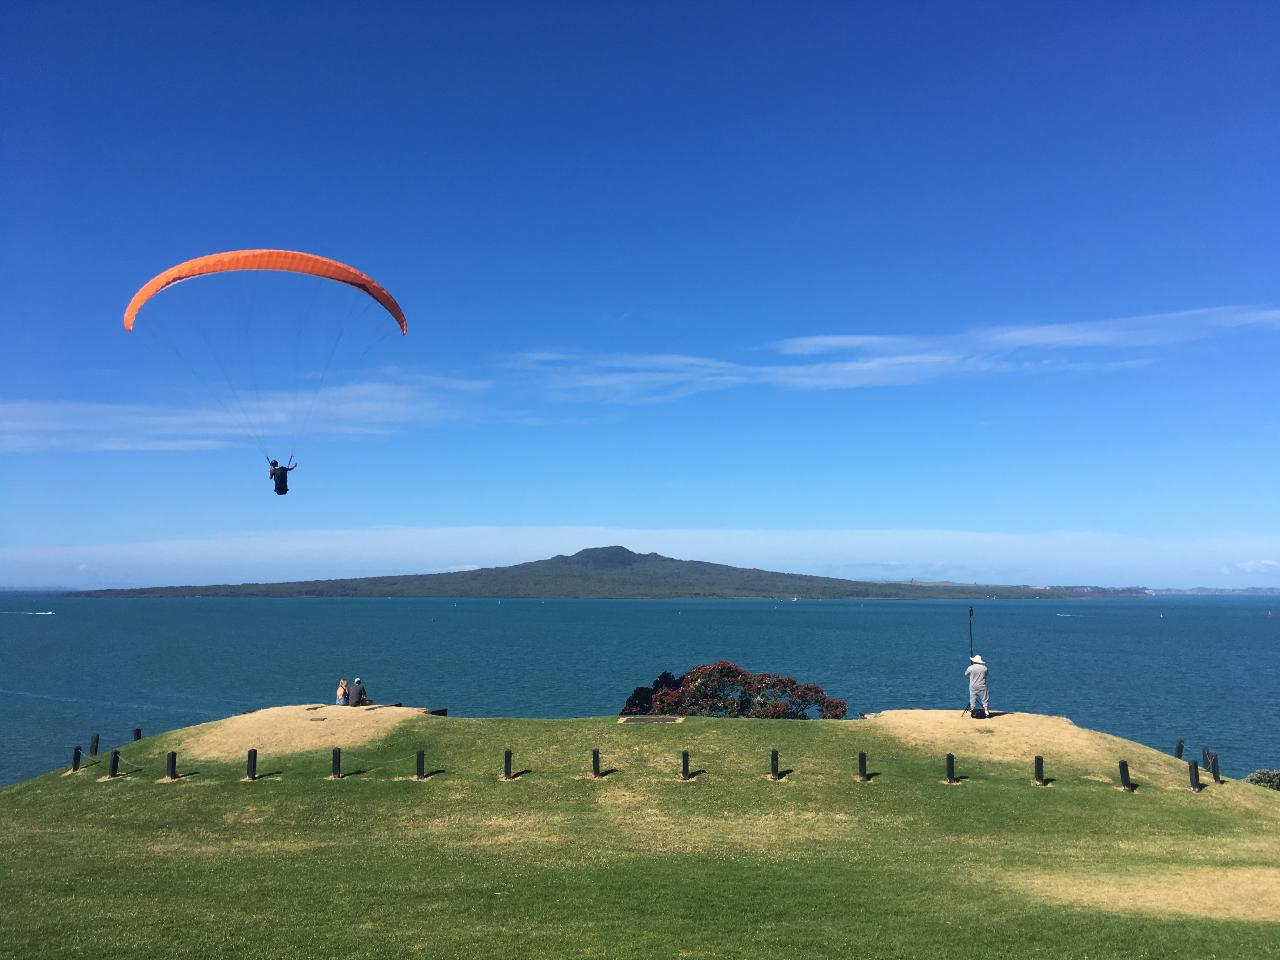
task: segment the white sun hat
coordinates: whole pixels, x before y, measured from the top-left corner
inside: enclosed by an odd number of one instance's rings
[[[971,662],[980,664],[984,663],[983,659],[981,655],[975,655],[970,658]]]

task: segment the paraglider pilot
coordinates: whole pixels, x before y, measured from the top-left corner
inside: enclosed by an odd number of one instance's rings
[[[288,473],[297,468],[298,464],[293,464],[289,466],[280,466],[276,460],[269,460],[270,465],[268,474],[269,478],[273,480],[275,485],[275,493],[278,495],[286,495],[288,492]]]

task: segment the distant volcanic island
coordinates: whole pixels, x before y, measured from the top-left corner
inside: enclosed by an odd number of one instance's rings
[[[408,597],[465,598],[729,599],[841,600],[864,599],[1071,599],[1149,596],[1153,592],[1141,587],[990,585],[943,582],[860,581],[744,568],[701,561],[679,560],[655,553],[639,554],[621,546],[606,546],[514,565],[444,573],[287,582],[154,587],[77,592],[84,597],[162,597],[369,598]]]

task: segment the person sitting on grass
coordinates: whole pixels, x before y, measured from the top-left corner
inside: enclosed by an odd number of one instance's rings
[[[347,682],[345,678],[341,678],[338,683],[336,694],[335,704],[340,706],[349,705],[349,691]]]
[[[965,670],[965,674],[969,681],[969,707],[970,715],[974,717],[980,716],[984,718],[989,715],[989,702],[988,679],[989,669],[980,654],[970,658],[971,662],[970,666]],[[981,715],[979,715],[976,708],[981,703]]]
[[[372,703],[362,682],[361,678],[356,677],[350,689],[349,698],[349,705],[355,707],[366,705]]]

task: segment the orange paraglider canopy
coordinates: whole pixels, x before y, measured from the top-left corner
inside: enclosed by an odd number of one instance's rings
[[[407,334],[407,323],[403,311],[390,293],[370,277],[353,268],[335,260],[307,253],[282,250],[257,249],[233,251],[202,256],[171,267],[147,282],[132,298],[124,314],[124,327],[131,332],[137,313],[152,296],[170,285],[195,277],[224,272],[254,270],[280,271],[312,275],[341,282],[362,290],[384,307],[397,322],[403,334]]]

